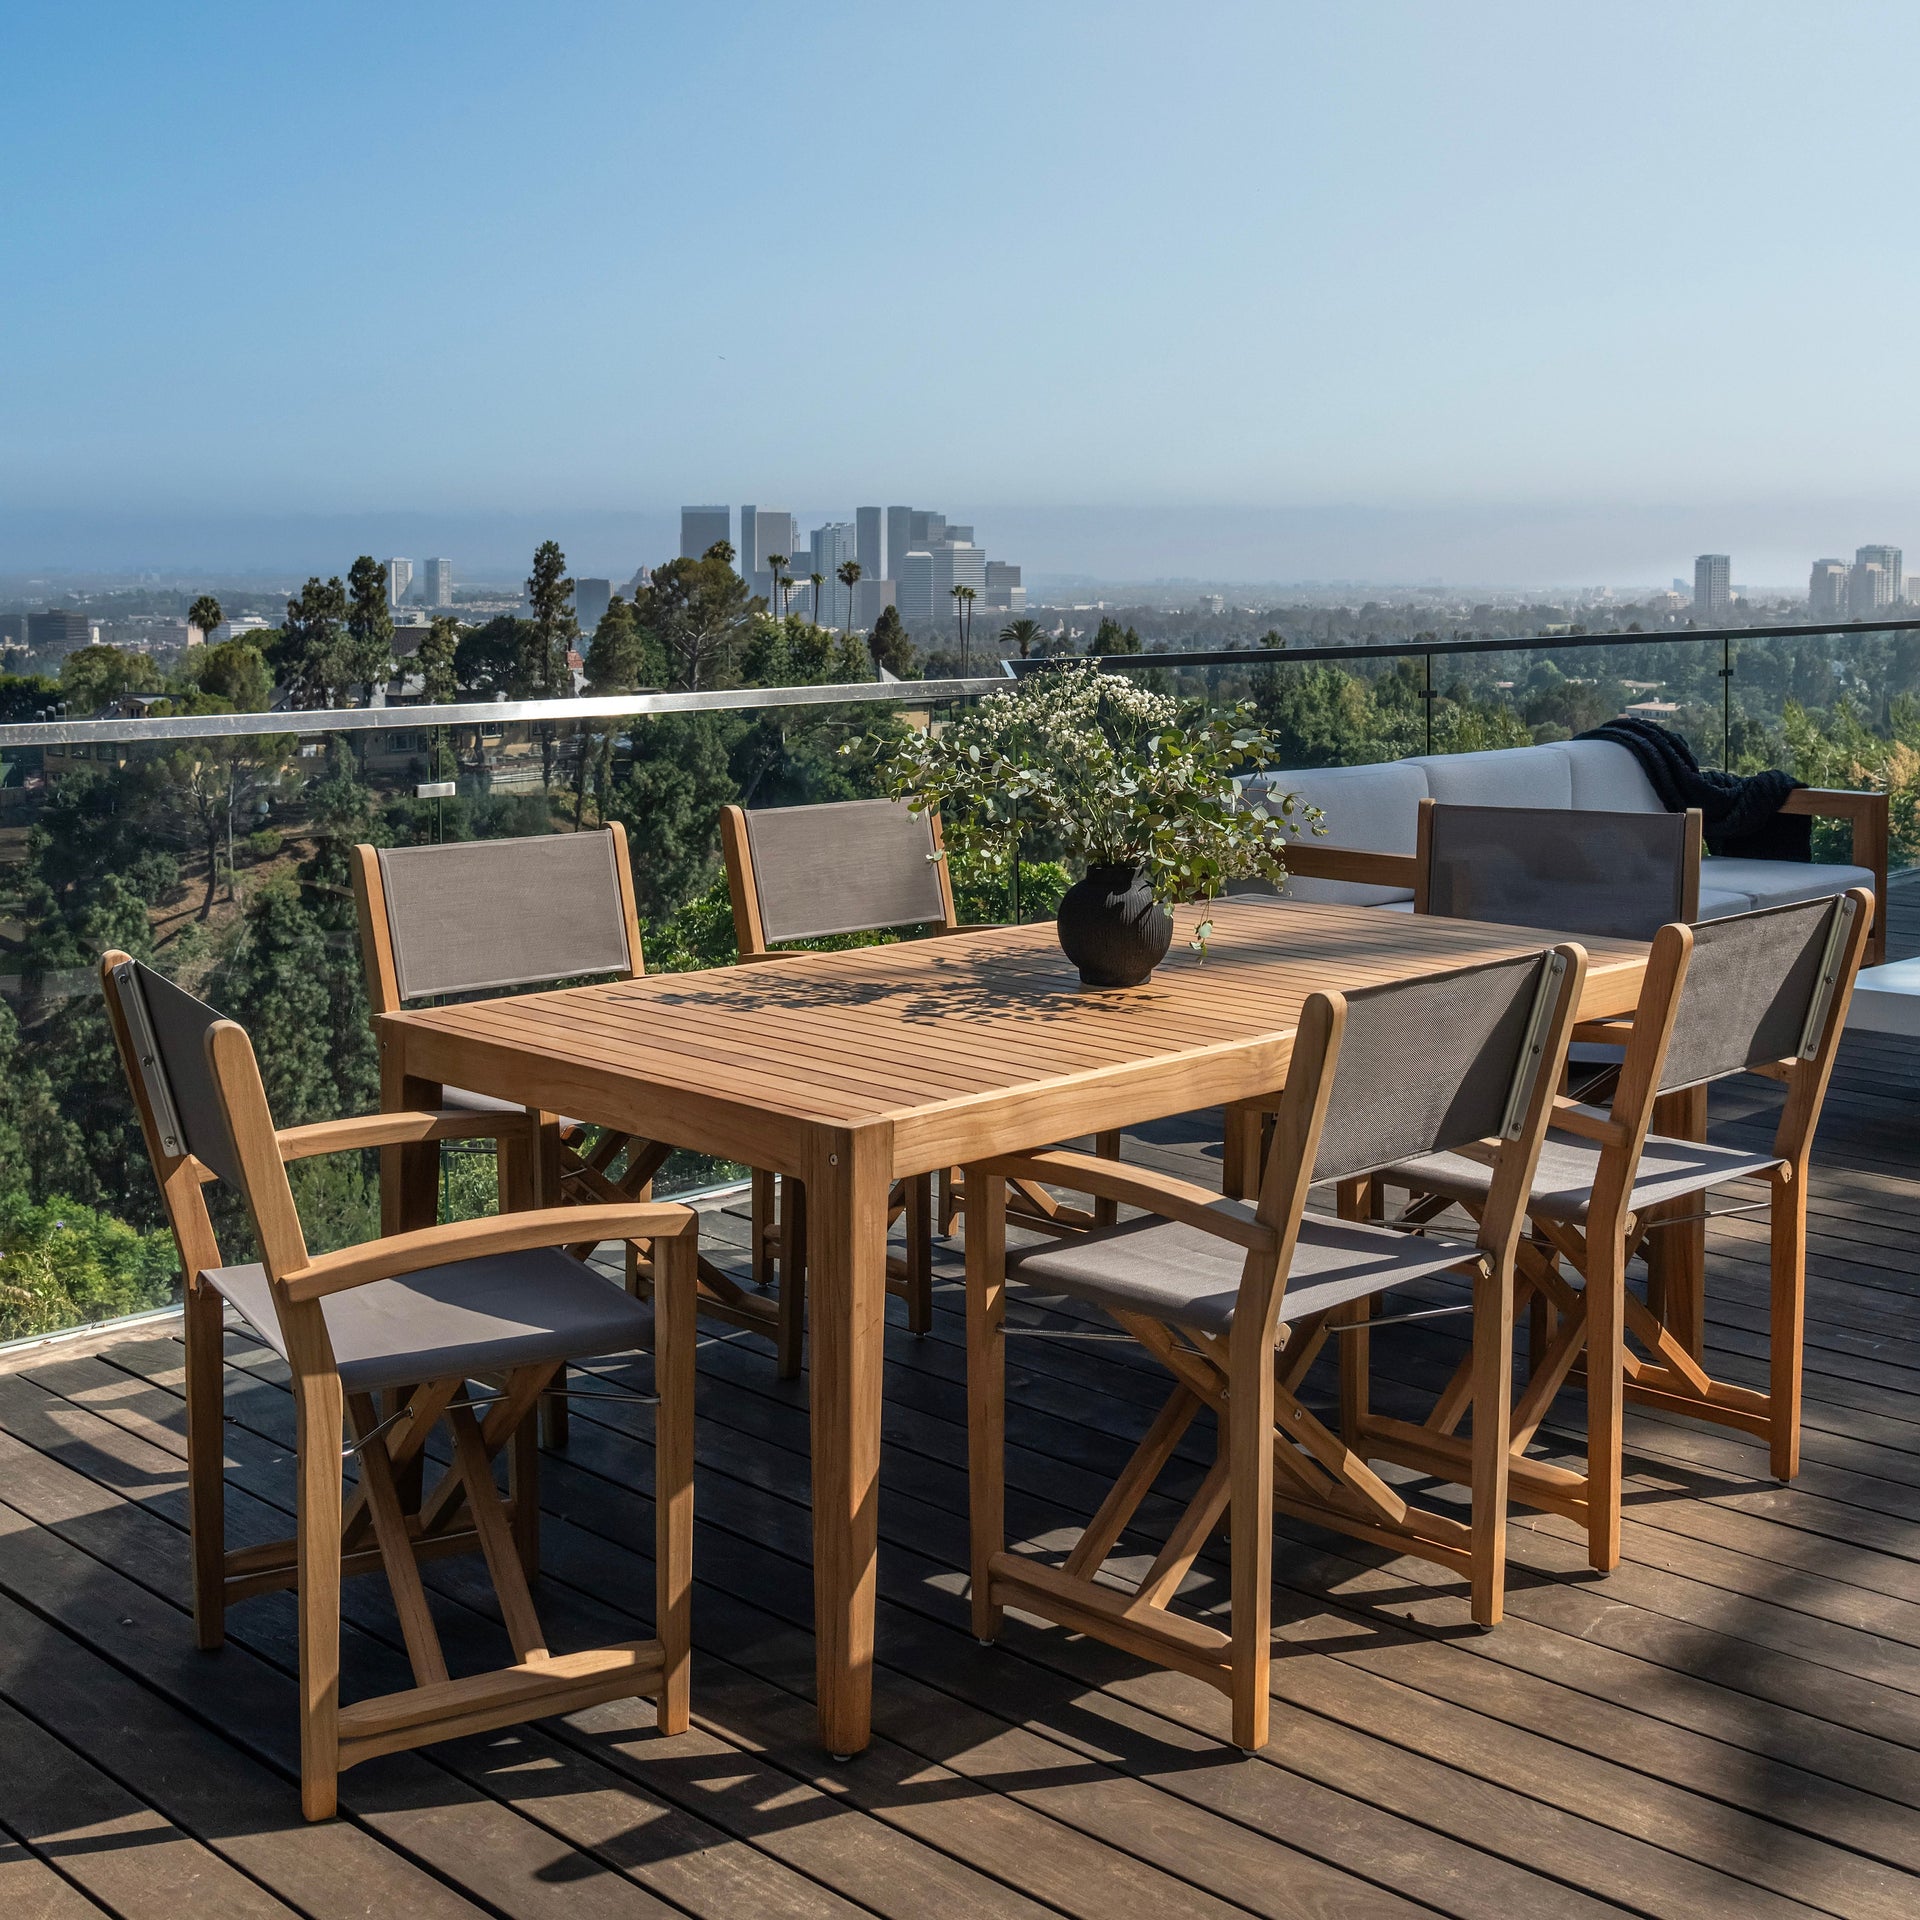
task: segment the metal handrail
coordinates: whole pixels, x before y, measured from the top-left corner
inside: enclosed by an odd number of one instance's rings
[[[1095,655],[1102,667],[1130,670],[1258,665],[1272,663],[1490,653],[1645,644],[1688,643],[1728,644],[1752,640],[1920,631],[1919,611],[1914,617],[1894,620],[1761,625],[1733,628],[1689,628],[1669,630],[1373,642],[1302,647],[1259,647]],[[1017,677],[1052,664],[1048,659],[1017,659],[1000,663]]]
[[[752,711],[821,704],[921,704],[960,699],[1007,686],[1005,670],[995,675],[930,681],[885,681],[682,693],[654,693],[338,709],[302,709],[162,717],[121,717],[0,724],[0,748],[367,731],[425,727],[469,727],[533,721],[545,723],[713,711]]]

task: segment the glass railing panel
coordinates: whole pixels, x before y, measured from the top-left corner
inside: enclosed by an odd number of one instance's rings
[[[627,827],[648,971],[729,964],[736,956],[716,826],[724,803],[771,806],[851,798],[873,790],[871,769],[844,746],[891,727],[942,725],[964,695],[932,701],[825,702],[577,719],[473,711],[451,726],[399,707],[354,728],[280,721],[289,731],[123,739],[70,727],[57,743],[0,746],[0,1342],[163,1306],[178,1297],[177,1261],[105,1020],[95,968],[103,950],[123,947],[238,1021],[252,1034],[276,1119],[282,1126],[378,1109],[377,1056],[361,965],[349,856],[356,842],[401,846],[591,830],[616,819]],[[291,1171],[310,1246],[321,1251],[378,1234],[378,1164],[371,1153],[299,1163]],[[497,1177],[490,1147],[443,1152],[440,1212],[451,1220],[494,1210]],[[656,1194],[685,1195],[744,1177],[746,1169],[681,1152],[655,1177]],[[251,1259],[251,1234],[236,1204],[220,1200],[217,1223],[225,1258]],[[968,918],[1005,918],[1003,899],[977,887],[963,905]]]

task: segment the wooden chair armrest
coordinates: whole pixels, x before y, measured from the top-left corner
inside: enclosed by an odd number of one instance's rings
[[[1278,1246],[1275,1234],[1255,1217],[1253,1207],[1167,1174],[1063,1149],[1000,1158],[983,1164],[980,1170],[997,1176],[1038,1180],[1140,1208],[1228,1240],[1249,1250],[1271,1252]]]
[[[1629,1014],[1576,1022],[1570,1038],[1575,1041],[1602,1044],[1624,1044],[1631,1035],[1635,1017]]]
[[[528,1113],[443,1109],[435,1111],[407,1111],[357,1116],[278,1129],[275,1136],[283,1162],[338,1152],[447,1139],[495,1138],[533,1133],[538,1122]]]
[[[1416,888],[1420,864],[1416,855],[1328,847],[1306,840],[1288,840],[1281,852],[1290,873],[1301,877],[1408,888]]]
[[[372,1282],[470,1258],[606,1240],[670,1238],[697,1233],[698,1216],[690,1208],[670,1203],[638,1203],[629,1205],[571,1206],[524,1211],[419,1229],[316,1257],[284,1279],[288,1295],[296,1301],[309,1301]]]

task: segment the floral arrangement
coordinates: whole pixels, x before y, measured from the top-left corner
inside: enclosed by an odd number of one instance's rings
[[[910,732],[865,742],[884,791],[919,810],[938,809],[947,846],[996,875],[1012,865],[1024,836],[1044,838],[1086,869],[1123,868],[1140,872],[1161,904],[1214,898],[1230,878],[1260,876],[1278,882],[1286,877],[1284,836],[1318,820],[1318,811],[1260,787],[1243,795],[1239,780],[1274,763],[1275,742],[1251,722],[1251,706],[1196,717],[1187,703],[1145,689],[1123,674],[1102,672],[1091,663],[1063,661],[1023,677],[1005,692],[994,692],[937,732]]]

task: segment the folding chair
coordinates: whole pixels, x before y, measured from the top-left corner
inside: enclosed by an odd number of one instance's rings
[[[298,1590],[302,1803],[310,1820],[334,1813],[339,1772],[373,1756],[625,1697],[653,1697],[664,1733],[688,1726],[696,1216],[683,1206],[638,1203],[532,1210],[398,1234],[331,1254],[310,1255],[289,1185],[286,1163],[319,1154],[472,1137],[513,1122],[471,1111],[399,1112],[276,1130],[246,1032],[121,952],[101,963],[109,1016],[185,1272],[188,1451],[196,1636],[203,1650],[222,1644],[226,1607],[259,1592]],[[652,1346],[657,1396],[655,1635],[580,1653],[550,1652],[527,1583],[538,1568],[537,1454],[530,1415],[565,1361]],[[235,1550],[225,1549],[222,1472],[223,1301],[290,1367],[297,1419],[295,1536]],[[419,1575],[419,1561],[477,1548],[484,1556],[514,1659],[494,1672],[450,1678]],[[412,1689],[341,1704],[340,1583],[345,1574],[385,1569],[415,1682]],[[582,1237],[647,1237],[655,1252],[651,1309],[561,1249]],[[219,1179],[244,1198],[262,1260],[231,1266],[220,1255],[202,1187]],[[432,1429],[445,1420],[453,1459],[425,1499],[408,1500]],[[343,1502],[343,1460],[358,1455],[358,1489]],[[494,1459],[508,1451],[510,1499],[496,1489]]]
[[[1255,1208],[1175,1179],[1066,1152],[1020,1155],[969,1167],[967,1266],[973,1629],[993,1640],[1009,1604],[1207,1681],[1231,1695],[1234,1743],[1250,1751],[1266,1741],[1273,1510],[1442,1563],[1469,1579],[1473,1620],[1493,1626],[1503,1607],[1514,1250],[1586,965],[1581,948],[1567,948],[1307,1002],[1297,1031],[1274,1142]],[[1096,1304],[1164,1366],[1176,1384],[1149,1432],[1061,1567],[1005,1550],[1003,1509],[1006,1250],[1004,1183],[1013,1176],[1057,1180],[1148,1211],[1147,1217],[1013,1258],[1022,1282]],[[1472,1515],[1468,1521],[1415,1506],[1373,1470],[1364,1440],[1332,1431],[1297,1398],[1302,1379],[1328,1337],[1365,1342],[1373,1300],[1390,1288],[1450,1273],[1471,1280],[1473,1327]],[[1366,1221],[1305,1216],[1309,1185],[1338,1181],[1348,1202],[1369,1174],[1403,1156],[1408,1142],[1488,1143],[1496,1186],[1472,1244],[1404,1235]],[[1127,1587],[1099,1577],[1125,1529],[1202,1406],[1216,1415],[1215,1460],[1142,1579]],[[1222,1516],[1230,1517],[1231,1631],[1175,1613],[1169,1604]],[[1342,1353],[1343,1392],[1365,1360]]]
[[[617,821],[601,831],[396,848],[354,848],[355,895],[369,1001],[376,1016],[425,1000],[455,999],[599,977],[639,978],[644,964],[624,828]],[[538,1114],[535,1142],[545,1189],[579,1205],[618,1205],[650,1198],[653,1179],[673,1147],[604,1128],[596,1136],[579,1120]],[[734,1324],[771,1330],[776,1311],[703,1257],[700,1262],[701,1312]],[[382,1158],[383,1224],[389,1231],[432,1224],[400,1216],[400,1195],[427,1184],[406,1179],[405,1155],[439,1151],[426,1145],[393,1150]],[[449,1086],[438,1092],[441,1105],[475,1113],[514,1116],[525,1111],[500,1099]],[[643,1297],[652,1281],[646,1246],[631,1242],[626,1251],[629,1290]],[[543,1410],[548,1445],[564,1445],[567,1401],[554,1395]],[[418,1097],[383,1069],[382,1106],[392,1110],[418,1104]],[[513,1155],[525,1151],[510,1128],[501,1150],[503,1184],[514,1180]],[[593,1248],[585,1239],[573,1250],[583,1259]]]
[[[943,935],[960,931],[937,815],[884,799],[753,810],[728,805],[722,812],[723,841],[739,955],[743,961],[770,960],[778,943],[899,929]],[[805,1281],[804,1191],[799,1182],[756,1171],[752,1181],[752,1252],[754,1278],[768,1285],[777,1273],[782,1308],[781,1374],[798,1373]],[[905,1216],[905,1251],[888,1259],[888,1289],[906,1299],[910,1331],[924,1335],[932,1325],[933,1175],[897,1181],[889,1197],[889,1225]],[[1043,1230],[1072,1232],[1104,1223],[1107,1216],[1063,1203],[1036,1182],[1022,1182],[1015,1203],[1023,1217]],[[949,1171],[940,1176],[939,1232],[949,1234],[964,1204],[964,1187]],[[1118,1158],[1118,1133],[1099,1136],[1100,1152]]]
[[[1544,1334],[1512,1419],[1514,1498],[1573,1519],[1587,1528],[1590,1564],[1604,1572],[1620,1558],[1623,1397],[1744,1430],[1768,1441],[1773,1474],[1789,1480],[1798,1470],[1805,1285],[1806,1198],[1810,1152],[1873,911],[1871,896],[1859,891],[1658,932],[1609,1111],[1559,1099],[1527,1204],[1533,1231],[1518,1249],[1519,1298],[1538,1302]],[[1650,1283],[1645,1303],[1625,1286],[1628,1264],[1660,1230],[1697,1225],[1716,1191],[1755,1180],[1769,1188],[1770,1386],[1764,1391],[1711,1378],[1704,1365],[1704,1296],[1697,1286]],[[1656,1100],[1703,1095],[1709,1083],[1746,1072],[1784,1083],[1785,1101],[1769,1151],[1660,1136],[1652,1131]],[[1380,1175],[1382,1185],[1409,1191],[1408,1222],[1432,1220],[1453,1203],[1482,1214],[1492,1191],[1489,1169],[1458,1152],[1405,1159]],[[1462,1450],[1449,1438],[1469,1392],[1463,1367],[1424,1428],[1380,1420],[1362,1424],[1371,1441],[1405,1464],[1456,1477]],[[1587,1472],[1524,1458],[1557,1394],[1584,1357],[1588,1406]]]
[[[1650,940],[1661,925],[1698,918],[1702,814],[1632,813],[1455,805],[1421,800],[1415,856],[1368,855],[1370,860],[1394,862],[1414,891],[1413,911],[1568,934]],[[1270,1102],[1232,1105],[1226,1115],[1223,1188],[1240,1198],[1255,1192],[1273,1116]],[[1576,1039],[1569,1053],[1570,1069],[1589,1096],[1600,1090],[1618,1066],[1618,1047]]]

